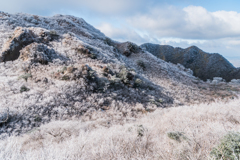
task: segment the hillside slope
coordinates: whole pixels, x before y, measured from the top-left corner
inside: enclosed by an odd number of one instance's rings
[[[189,159],[194,160],[221,159],[219,158],[214,158],[211,152],[217,145],[221,144],[221,139],[230,132],[236,132],[240,130],[240,100],[235,100],[229,103],[213,103],[209,105],[205,104],[190,106],[186,106],[161,109],[153,113],[151,113],[135,121],[121,125],[105,126],[102,120],[91,122],[67,121],[61,121],[51,122],[29,133],[22,136],[11,137],[8,139],[0,140],[0,159],[20,159],[29,160],[33,159],[42,160],[48,159],[49,160],[62,160],[69,159],[73,160],[86,159],[97,159],[101,160],[112,159],[134,159],[169,160],[178,160]],[[228,150],[234,150],[239,151],[236,145],[240,141],[234,142],[227,147],[225,154],[236,155],[236,153],[232,153]]]
[[[72,16],[57,15],[52,17],[42,17],[34,15],[24,14],[11,14],[0,12],[0,19],[0,100],[0,138],[5,138],[12,135],[17,135],[28,132],[37,127],[55,120],[74,120],[85,121],[102,119],[102,125],[107,126],[117,123],[123,123],[139,116],[145,113],[154,111],[158,108],[177,106],[186,104],[207,103],[211,102],[218,98],[226,99],[235,97],[234,87],[224,83],[218,85],[206,83],[193,76],[191,70],[185,68],[181,65],[176,65],[164,61],[143,50],[138,46],[130,42],[121,43],[111,40],[98,30],[86,23],[83,19]]]
[[[175,48],[171,46],[165,45],[161,45],[155,44],[147,43],[140,46],[157,57],[171,63],[177,64],[177,63],[181,64],[187,68],[189,68],[194,71],[193,72],[195,76],[200,78],[204,80],[211,79],[213,79],[213,77],[221,77],[228,81],[232,79],[240,79],[240,75],[238,69],[235,68],[229,61],[219,54],[216,53],[212,54],[207,53],[195,46],[192,46],[188,48],[184,49],[177,47]]]

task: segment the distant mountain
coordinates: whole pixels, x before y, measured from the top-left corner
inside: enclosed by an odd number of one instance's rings
[[[170,62],[176,64],[178,63],[183,65],[184,67],[189,68],[193,70],[194,76],[198,77],[203,80],[212,79],[214,78],[212,77],[221,77],[228,81],[232,79],[239,79],[240,77],[240,70],[234,67],[229,61],[219,54],[217,53],[210,54],[203,51],[197,47],[196,46],[192,46],[188,48],[184,49],[177,47],[175,48],[171,46],[167,45],[161,45],[148,43],[144,43],[146,44],[141,45],[142,48],[151,53],[155,56],[168,62]]]

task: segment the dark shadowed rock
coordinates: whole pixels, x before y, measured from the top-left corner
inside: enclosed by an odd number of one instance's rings
[[[12,61],[17,59],[18,58],[20,54],[20,50],[26,46],[34,42],[40,43],[44,43],[45,44],[54,39],[58,38],[57,33],[54,31],[49,31],[45,29],[41,28],[27,28],[17,27],[14,32],[12,36],[10,38],[4,45],[1,53],[0,54],[0,62]]]
[[[120,43],[116,44],[116,48],[118,49],[120,53],[128,57],[129,55],[130,57],[131,53],[137,53],[141,51],[141,48],[135,44],[130,42],[123,42],[125,43]]]
[[[0,56],[0,62],[3,62],[17,59],[19,57],[21,48],[25,45],[27,45],[33,42],[33,40],[34,34],[30,31],[28,29],[24,29],[20,27],[16,29],[12,37],[4,44],[2,52]]]
[[[157,57],[169,62],[176,64],[179,63],[183,65],[184,67],[189,68],[194,71],[194,76],[196,76],[204,80],[211,79],[213,79],[213,77],[221,77],[229,81],[234,78],[236,79],[240,78],[240,73],[229,61],[219,54],[216,53],[212,54],[207,53],[195,46],[192,46],[188,48],[184,49],[177,47],[175,48],[171,46],[146,43],[140,46]]]

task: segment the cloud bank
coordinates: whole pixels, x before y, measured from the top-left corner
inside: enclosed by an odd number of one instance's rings
[[[156,8],[152,9],[147,13],[142,14],[131,17],[128,19],[128,23],[137,28],[137,29],[146,30],[151,34],[155,35],[159,37],[172,37],[198,39],[211,39],[231,37],[236,37],[240,36],[240,13],[234,12],[233,11],[229,12],[224,11],[210,12],[205,9],[205,8],[197,6],[189,6],[185,8],[181,9],[176,8],[171,6],[167,8]]]

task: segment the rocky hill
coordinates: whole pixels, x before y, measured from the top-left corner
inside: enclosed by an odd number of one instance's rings
[[[115,123],[122,123],[126,121],[130,121],[134,118],[140,116],[144,113],[151,112],[160,108],[214,101],[215,98],[234,98],[234,87],[224,83],[218,84],[218,86],[204,82],[192,75],[192,71],[182,66],[166,62],[141,49],[141,48],[133,43],[129,42],[122,43],[112,40],[80,18],[64,15],[56,15],[52,17],[42,17],[34,15],[24,14],[11,14],[0,12],[0,115],[0,139],[12,135],[17,135],[28,132],[37,127],[55,120],[73,120],[86,121],[100,119],[103,126],[109,126]],[[230,64],[226,63],[226,68],[229,66],[233,68]],[[195,47],[196,52],[200,52]]]
[[[178,63],[181,64],[187,68],[189,68],[193,71],[194,75],[195,76],[201,78],[202,80],[213,79],[213,77],[221,77],[228,81],[232,80],[233,79],[240,79],[239,69],[235,68],[229,61],[219,54],[216,53],[212,54],[207,53],[195,46],[192,46],[188,48],[184,49],[177,47],[175,48],[171,46],[165,45],[161,45],[155,44],[147,43],[140,46],[150,53],[151,53],[155,56],[168,62],[170,62],[176,64]]]

